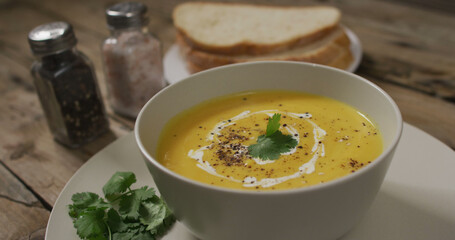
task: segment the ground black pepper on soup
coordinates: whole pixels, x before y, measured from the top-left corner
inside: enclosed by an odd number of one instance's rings
[[[382,138],[373,120],[349,105],[329,98],[315,95],[286,91],[253,91],[239,93],[210,100],[200,104],[175,116],[166,126],[161,134],[157,152],[158,161],[171,170],[188,178],[208,184],[235,189],[267,190],[299,188],[327,182],[352,173],[369,164],[381,154],[383,149]]]

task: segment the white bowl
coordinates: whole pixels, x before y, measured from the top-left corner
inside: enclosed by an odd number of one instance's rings
[[[182,81],[168,87],[152,98],[144,107],[138,116],[134,130],[137,143],[156,184],[162,196],[179,221],[185,225],[194,235],[202,239],[227,239],[231,240],[248,239],[309,239],[313,240],[336,239],[350,230],[363,216],[373,201],[382,183],[401,135],[402,127],[402,119],[398,107],[386,93],[374,84],[356,75],[340,70],[319,65],[291,62],[256,62],[252,63],[230,65],[195,74]],[[383,137],[384,151],[375,161],[353,174],[322,184],[298,189],[260,192],[243,190],[235,190],[213,186],[188,179],[171,171],[155,160],[157,142],[164,125],[175,115],[203,101],[243,90],[276,89],[299,91],[326,96],[346,103],[369,115],[378,125]]]

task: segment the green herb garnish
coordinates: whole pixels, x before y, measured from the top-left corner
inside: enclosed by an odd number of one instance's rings
[[[266,131],[266,137],[268,137],[272,135],[277,131],[278,131],[279,127],[280,127],[280,123],[279,122],[281,118],[281,114],[275,114],[270,118],[268,119],[268,123]]]
[[[138,189],[130,189],[131,185],[136,182],[136,178],[134,174],[130,172],[116,172],[104,186],[103,190],[106,200],[91,192],[76,193],[72,197],[73,204],[69,205],[69,214],[72,219],[78,235],[81,239],[94,240],[153,240],[167,231],[176,220],[164,202],[155,193],[154,189],[146,186]]]
[[[290,135],[285,135],[279,130],[280,124],[281,114],[275,114],[270,118],[268,119],[268,123],[265,135],[259,136],[256,144],[250,145],[248,148],[249,154],[253,157],[259,158],[263,160],[275,160],[279,158],[281,154],[287,152],[291,149],[297,146],[297,141]]]

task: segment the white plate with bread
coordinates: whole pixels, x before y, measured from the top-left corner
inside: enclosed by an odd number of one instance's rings
[[[336,67],[353,73],[360,64],[362,53],[361,43],[356,35],[348,28],[340,24],[341,13],[337,8],[326,6],[304,7],[289,7],[254,5],[248,4],[226,3],[190,2],[178,5],[174,10],[173,15],[174,26],[177,30],[176,43],[170,47],[164,58],[164,73],[167,80],[170,84],[177,82],[193,73],[211,68],[229,64],[253,61],[270,60],[281,61],[304,61]]]

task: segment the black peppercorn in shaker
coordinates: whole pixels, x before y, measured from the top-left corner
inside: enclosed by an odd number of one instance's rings
[[[64,22],[54,22],[36,27],[29,34],[28,38],[31,49],[37,59],[32,66],[32,74],[34,78],[34,83],[51,132],[55,140],[69,147],[77,147],[94,139],[101,134],[107,131],[109,127],[97,81],[90,60],[75,48],[77,41],[71,25]]]

